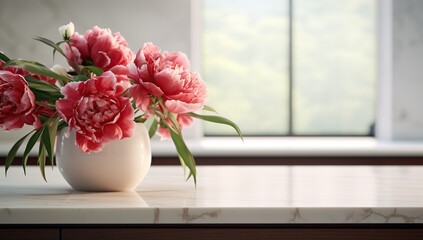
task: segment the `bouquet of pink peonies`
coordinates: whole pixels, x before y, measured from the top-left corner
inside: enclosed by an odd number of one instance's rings
[[[94,27],[81,35],[74,31],[73,22],[59,28],[63,39],[57,43],[41,37],[35,39],[53,48],[53,54],[58,53],[66,58],[69,68],[56,65],[51,69],[37,62],[10,58],[0,51],[0,128],[7,131],[21,128],[25,125],[31,125],[34,129],[17,141],[10,150],[5,163],[6,172],[13,161],[18,150],[24,142],[28,140],[23,156],[24,172],[29,154],[36,142],[39,142],[38,162],[43,176],[47,156],[54,165],[54,146],[57,131],[67,126],[76,132],[76,146],[86,153],[101,151],[107,142],[126,138],[134,135],[135,123],[149,121],[149,133],[151,138],[156,132],[163,138],[169,138],[173,140],[182,165],[190,170],[188,178],[192,176],[196,182],[195,160],[182,138],[182,129],[191,124],[194,118],[228,125],[234,128],[241,137],[241,132],[236,124],[225,118],[215,115],[205,115],[194,113],[199,110],[214,111],[211,107],[204,105],[207,93],[205,84],[198,73],[191,70],[189,61],[186,55],[180,52],[162,52],[159,47],[151,43],[147,43],[135,54],[128,47],[126,40],[118,33],[113,33],[108,29]],[[64,45],[64,51],[60,45]]]

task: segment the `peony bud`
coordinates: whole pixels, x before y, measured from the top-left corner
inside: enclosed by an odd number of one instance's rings
[[[58,74],[63,76],[67,76],[68,75],[67,72],[66,68],[60,65],[57,64],[55,65],[51,68],[50,69],[54,72]]]
[[[69,24],[64,25],[58,28],[58,30],[62,37],[66,40],[68,40],[74,33],[75,28],[73,23],[71,22],[69,22]]]

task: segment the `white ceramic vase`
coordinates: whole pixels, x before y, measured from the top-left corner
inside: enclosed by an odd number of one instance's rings
[[[106,143],[101,152],[87,154],[81,151],[75,144],[76,135],[74,130],[67,139],[65,135],[68,130],[67,128],[58,131],[56,149],[56,161],[58,168],[65,179],[75,190],[82,191],[133,191],[140,183],[147,173],[151,165],[151,151],[149,135],[144,124],[137,123],[135,133],[131,138],[127,138],[120,140],[116,140]]]

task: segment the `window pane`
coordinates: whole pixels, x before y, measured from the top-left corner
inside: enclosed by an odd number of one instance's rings
[[[237,0],[233,1],[223,0],[203,0],[204,19],[202,49],[202,75],[207,83],[209,94],[208,105],[212,106],[222,115],[236,122],[241,128],[244,134],[259,134],[263,135],[278,134],[286,134],[288,129],[288,1],[274,0]],[[205,134],[235,134],[230,127],[220,127],[215,124],[205,124]]]
[[[376,31],[376,5],[375,0],[358,0],[350,1],[328,0],[294,0],[293,43],[293,68],[294,72],[293,99],[293,134],[369,134],[369,129],[375,118],[375,103],[376,55],[375,51]]]

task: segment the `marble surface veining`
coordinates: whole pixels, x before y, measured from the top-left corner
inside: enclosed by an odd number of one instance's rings
[[[74,191],[60,175],[58,169],[47,168],[47,183],[42,178],[37,167],[30,167],[25,177],[21,167],[12,167],[6,176],[0,176],[0,224],[59,223],[180,223],[348,223],[423,223],[423,167],[417,166],[202,166],[198,167],[198,184],[196,189],[192,181],[185,182],[182,168],[178,166],[153,166],[146,178],[134,192],[115,192],[103,193]]]

